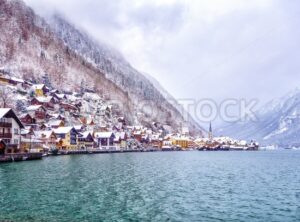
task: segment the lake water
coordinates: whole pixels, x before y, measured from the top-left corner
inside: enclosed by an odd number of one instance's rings
[[[223,152],[173,152],[137,153],[86,155],[50,157],[40,161],[5,164],[0,165],[0,220],[17,221],[144,221],[280,221],[300,221],[300,151]]]

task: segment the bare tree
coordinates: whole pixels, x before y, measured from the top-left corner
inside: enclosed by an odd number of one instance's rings
[[[0,86],[0,99],[1,107],[4,108],[8,108],[11,103],[11,97],[10,90],[5,86]]]

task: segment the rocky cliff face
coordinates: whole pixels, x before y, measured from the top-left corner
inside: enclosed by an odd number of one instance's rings
[[[129,119],[131,123],[136,124],[140,123],[149,124],[154,121],[164,124],[171,125],[174,129],[185,123],[182,114],[173,105],[169,103],[159,91],[153,85],[150,81],[131,66],[117,51],[95,41],[85,33],[80,31],[60,16],[55,16],[51,19],[46,21],[42,18],[36,15],[33,10],[26,6],[22,1],[16,0],[0,0],[0,39],[1,43],[0,48],[0,65],[9,72],[21,77],[28,78],[39,78],[45,73],[49,74],[53,83],[59,88],[67,90],[77,90],[83,82],[104,96],[108,99],[116,100],[122,105],[124,114]],[[191,129],[195,131],[199,130],[199,126],[194,123],[187,123]],[[147,106],[138,106],[143,102]]]

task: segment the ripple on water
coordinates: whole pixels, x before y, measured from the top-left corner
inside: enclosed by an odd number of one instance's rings
[[[299,162],[300,152],[283,151],[281,152],[184,152],[138,153],[50,157],[40,161],[0,165],[0,204],[0,220],[25,221],[300,221],[300,167]]]

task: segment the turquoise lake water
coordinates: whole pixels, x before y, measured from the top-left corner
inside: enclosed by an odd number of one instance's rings
[[[0,221],[101,221],[252,221],[300,221],[300,151],[222,152],[195,152],[130,153],[50,157],[40,161],[5,164],[0,165]]]

